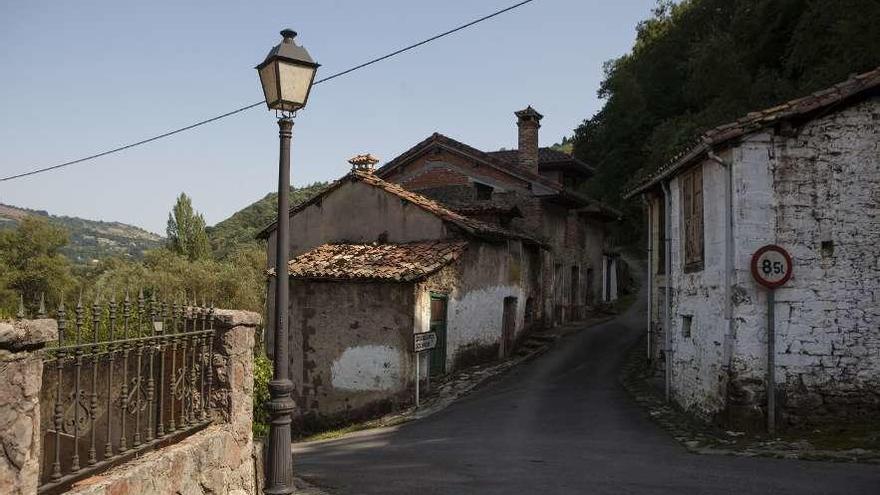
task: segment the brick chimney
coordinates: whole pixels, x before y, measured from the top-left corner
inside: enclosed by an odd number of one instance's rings
[[[538,151],[539,145],[539,136],[540,120],[544,117],[529,105],[526,109],[514,112],[518,119],[518,159],[519,165],[537,174],[539,161]]]

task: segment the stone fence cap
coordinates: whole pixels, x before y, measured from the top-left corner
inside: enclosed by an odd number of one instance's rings
[[[43,348],[45,344],[58,338],[57,322],[52,319],[38,319],[36,320],[4,321],[0,321],[0,349],[14,351],[18,351]]]
[[[260,314],[254,312],[241,310],[215,309],[214,312],[214,318],[220,323],[226,326],[234,327],[235,326],[242,326],[255,327],[260,326],[262,322],[262,318]]]

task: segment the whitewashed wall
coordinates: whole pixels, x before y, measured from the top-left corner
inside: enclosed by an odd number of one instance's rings
[[[722,369],[724,337],[726,326],[724,315],[725,293],[723,284],[725,238],[724,234],[726,171],[718,163],[708,160],[697,166],[703,167],[704,221],[705,248],[704,253],[704,270],[691,273],[683,273],[683,248],[682,202],[679,178],[674,178],[670,183],[671,201],[671,251],[673,294],[670,315],[673,379],[672,393],[675,398],[682,406],[700,415],[709,415],[722,407],[726,380]],[[690,335],[685,335],[682,324],[685,317],[691,317]]]
[[[672,262],[673,294],[671,330],[673,350],[673,395],[685,407],[709,417],[734,404],[760,417],[765,400],[767,292],[753,281],[749,266],[752,253],[765,244],[779,244],[791,252],[794,262],[794,276],[786,286],[777,290],[775,313],[777,328],[777,382],[784,419],[793,423],[805,418],[866,415],[880,404],[880,159],[880,99],[875,98],[807,123],[795,135],[783,136],[769,130],[749,136],[723,156],[734,166],[734,274],[732,282],[733,319],[730,363],[725,359],[724,210],[725,169],[709,160],[702,163],[704,178],[705,269],[693,274],[682,273],[681,204],[678,178],[672,180]],[[693,316],[691,337],[683,336],[681,324],[683,315]]]
[[[743,147],[741,169],[749,171],[749,164],[768,162],[772,165],[742,183],[752,188],[744,211],[755,221],[738,225],[738,267],[744,267],[753,250],[772,241],[787,248],[795,261],[793,279],[777,292],[775,313],[777,324],[777,381],[785,414],[791,422],[803,417],[867,415],[880,406],[880,265],[880,98],[875,98],[806,124],[794,137],[769,136]],[[766,303],[765,292],[755,287],[750,275],[741,269],[737,278],[743,296],[736,313],[742,322],[738,346],[741,368],[755,375],[766,365],[766,340],[742,336],[763,333]],[[762,207],[757,200],[773,195]],[[823,242],[833,243],[833,249],[823,249]]]
[[[430,294],[435,291],[445,293],[448,298],[447,321],[447,370],[451,370],[459,351],[469,346],[488,346],[499,344],[502,338],[504,298],[516,296],[515,336],[519,336],[524,328],[525,304],[528,292],[527,284],[529,265],[524,252],[515,245],[520,241],[511,241],[503,244],[472,243],[460,262],[443,270],[426,282],[416,285],[415,332],[427,332],[430,325]]]

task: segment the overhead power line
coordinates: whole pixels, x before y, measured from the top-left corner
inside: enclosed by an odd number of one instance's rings
[[[89,161],[136,147],[180,133],[229,117],[264,104],[262,100],[219,115],[139,141],[74,160],[1,178],[0,182],[3,182],[35,175]],[[342,76],[390,58],[457,32],[532,2],[536,0],[524,0],[510,6],[418,42],[342,71],[320,79],[314,82],[314,86]]]

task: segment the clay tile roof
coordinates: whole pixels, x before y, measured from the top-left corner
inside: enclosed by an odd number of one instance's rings
[[[400,244],[325,244],[298,256],[289,262],[289,274],[296,278],[410,282],[424,278],[456,260],[466,248],[467,241],[428,241]]]
[[[809,118],[816,113],[827,110],[849,101],[856,101],[860,96],[875,93],[880,86],[880,67],[871,71],[851,77],[847,80],[811,94],[761,111],[751,112],[734,122],[718,126],[705,132],[698,143],[675,157],[665,165],[645,178],[625,193],[624,197],[629,198],[648,189],[668,177],[672,176],[676,171],[702,157],[711,149],[730,142],[749,134],[774,125],[784,120]]]

